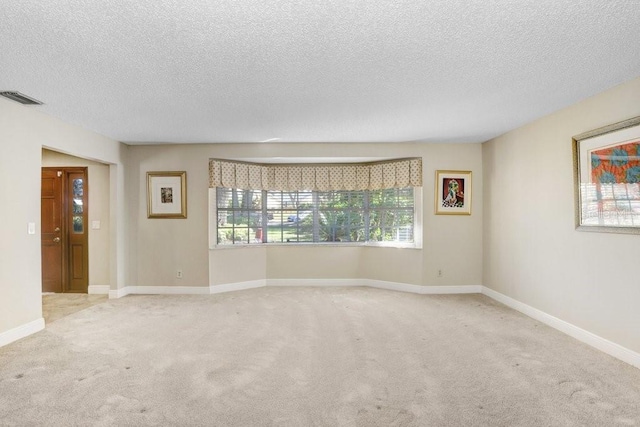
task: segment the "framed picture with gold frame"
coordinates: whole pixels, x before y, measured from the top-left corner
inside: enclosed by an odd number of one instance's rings
[[[640,234],[640,116],[574,136],[572,140],[574,158],[575,212],[576,229],[583,231]]]
[[[443,170],[437,170],[435,181],[435,215],[471,215],[472,193],[472,171]]]
[[[148,218],[187,218],[186,176],[186,171],[154,171],[152,172],[147,172],[147,210]]]

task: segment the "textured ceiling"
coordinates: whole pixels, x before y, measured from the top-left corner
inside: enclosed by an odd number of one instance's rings
[[[3,0],[0,6],[0,90],[17,90],[46,103],[36,109],[125,143],[202,142],[255,142],[277,138],[277,142],[480,142],[640,75],[640,1],[588,0],[327,0],[323,1],[249,0],[108,0]]]

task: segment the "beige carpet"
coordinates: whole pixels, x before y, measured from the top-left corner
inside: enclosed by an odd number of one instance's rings
[[[108,295],[96,295],[69,293],[58,293],[56,294],[45,294],[42,296],[43,310],[43,317],[47,326],[52,322],[84,309],[107,301]]]
[[[93,425],[337,426],[640,426],[640,371],[480,295],[423,296],[366,288],[264,288],[211,296],[132,296],[99,304],[53,322],[46,330],[0,349],[0,425]]]

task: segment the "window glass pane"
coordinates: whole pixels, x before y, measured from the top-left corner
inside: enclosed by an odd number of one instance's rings
[[[398,195],[398,207],[404,207],[411,208],[413,211],[414,203],[414,196],[413,189],[409,188],[401,189],[396,190]]]
[[[79,178],[73,180],[72,185],[72,189],[73,193],[72,198],[72,210],[74,215],[81,215],[83,212],[83,179]]]
[[[76,234],[82,234],[84,231],[83,216],[78,216],[74,215],[72,218],[73,226],[73,233]]]
[[[83,194],[83,179],[79,178],[73,180],[73,197],[76,198],[82,198]]]
[[[409,242],[413,242],[413,226],[414,212],[413,208],[414,204],[413,190],[409,188],[403,189],[388,189],[376,191],[372,191],[370,195],[370,209],[369,218],[370,220],[369,239],[375,241],[388,241]]]
[[[322,241],[333,242],[349,242],[364,241],[365,214],[364,209],[364,193],[357,191],[330,191],[330,192],[318,192],[319,209],[318,207],[320,228],[319,233],[319,239]]]
[[[225,188],[218,188],[216,192],[218,234],[217,239],[219,244],[243,244],[262,243],[262,192],[254,190],[231,189]]]
[[[216,193],[218,212],[218,244],[285,243],[310,242],[351,242],[384,241],[413,242],[414,205],[413,188],[372,191],[357,191],[297,192],[236,190],[219,188]]]
[[[82,234],[84,231],[84,219],[82,215],[84,211],[83,202],[83,178],[78,178],[72,180],[72,230],[74,234]]]
[[[313,242],[313,196],[312,192],[291,192],[269,191],[267,194],[267,214],[269,218],[268,227],[267,242],[284,243],[307,241]]]
[[[83,212],[83,203],[82,199],[73,199],[73,214],[82,214]]]

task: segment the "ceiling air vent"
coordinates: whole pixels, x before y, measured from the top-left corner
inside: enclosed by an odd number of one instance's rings
[[[35,99],[29,97],[16,91],[2,91],[0,94],[2,96],[25,105],[42,105],[42,102]]]

